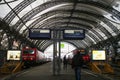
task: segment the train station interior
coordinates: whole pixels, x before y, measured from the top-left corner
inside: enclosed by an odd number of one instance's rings
[[[0,80],[75,80],[75,76],[74,69],[71,68],[72,63],[72,59],[75,54],[77,50],[81,53],[84,61],[84,65],[81,71],[81,80],[120,80],[120,0],[0,0]],[[63,62],[65,56],[67,60],[67,69],[63,69],[64,65]]]

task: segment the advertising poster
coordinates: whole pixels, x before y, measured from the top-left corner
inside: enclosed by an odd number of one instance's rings
[[[106,60],[106,55],[105,50],[93,50],[92,53],[92,60]]]
[[[7,60],[20,60],[21,52],[20,50],[8,50],[7,53]]]

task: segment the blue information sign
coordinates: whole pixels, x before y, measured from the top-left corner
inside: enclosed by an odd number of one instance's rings
[[[48,29],[41,29],[37,28],[33,28],[29,30],[29,38],[32,39],[51,39],[51,31]]]
[[[79,39],[77,40],[81,39],[84,39],[85,37],[85,30],[81,29],[77,29],[79,30],[63,30],[63,39]]]

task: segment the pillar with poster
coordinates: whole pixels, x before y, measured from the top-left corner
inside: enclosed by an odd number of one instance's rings
[[[22,62],[21,61],[21,50],[7,50],[7,59],[5,63],[4,62],[4,66],[3,64],[1,68],[1,73],[8,73],[6,74],[10,73],[14,73],[20,71],[21,71],[22,67],[24,63]]]
[[[114,71],[112,67],[108,64],[106,60],[107,60],[106,57],[106,51],[104,50],[92,50],[92,60],[90,64],[90,66],[93,72],[100,73],[114,73]]]

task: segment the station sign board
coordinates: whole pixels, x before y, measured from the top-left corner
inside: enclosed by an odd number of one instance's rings
[[[69,30],[66,29],[64,30],[63,31],[63,39],[65,39],[70,40],[68,39],[73,40],[78,40],[86,38],[85,37],[85,30],[83,29],[77,29],[73,30],[67,29]]]
[[[32,28],[30,29],[29,30],[29,38],[32,39],[51,39],[51,30],[49,29],[44,29],[36,28]]]
[[[92,50],[92,60],[97,60],[102,61],[106,60],[106,54],[105,50]]]
[[[20,60],[21,58],[21,50],[8,50],[7,53],[7,60]]]

